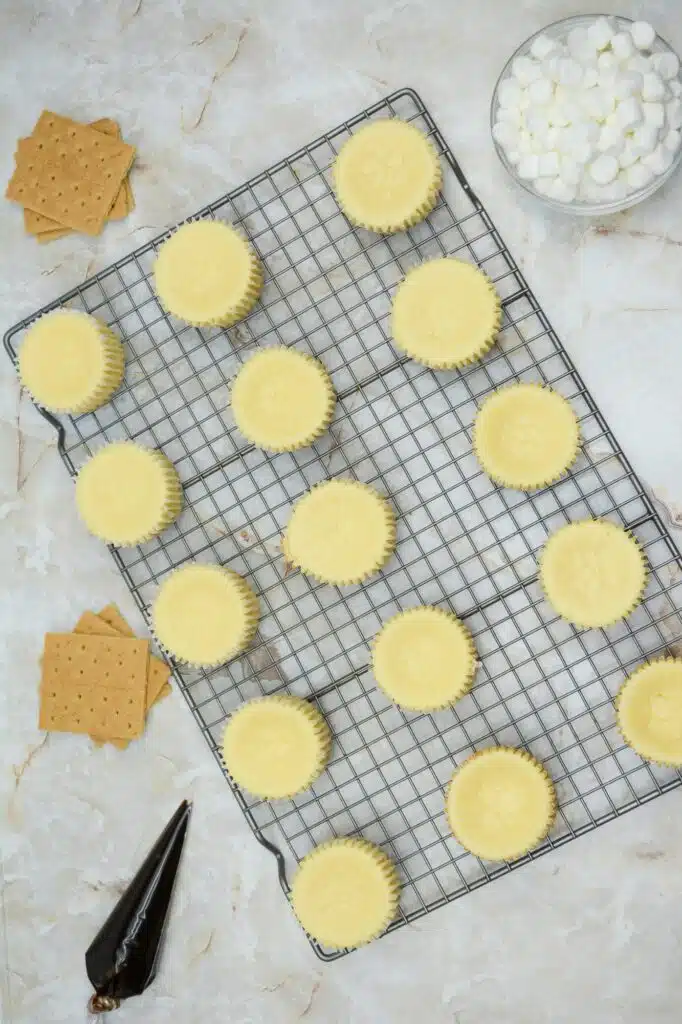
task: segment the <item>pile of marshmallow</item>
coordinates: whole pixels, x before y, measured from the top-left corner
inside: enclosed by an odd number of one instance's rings
[[[572,28],[562,40],[542,34],[535,38],[527,54],[513,59],[510,75],[499,84],[493,136],[519,175],[540,194],[564,203],[617,202],[644,188],[670,167],[681,144],[682,114],[680,64],[677,55],[659,42],[652,26],[645,22],[629,23],[622,29],[611,18],[597,17],[590,25]]]

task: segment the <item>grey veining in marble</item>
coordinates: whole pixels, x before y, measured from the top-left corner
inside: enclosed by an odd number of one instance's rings
[[[37,660],[44,631],[68,629],[83,609],[115,600],[138,627],[134,607],[105,549],[86,535],[73,510],[71,483],[57,456],[52,433],[17,389],[8,361],[0,359],[0,843],[2,874],[0,934],[1,1020],[10,1024],[83,1021],[87,992],[82,953],[144,851],[182,796],[197,801],[163,967],[154,987],[119,1013],[121,1022],[180,1022],[406,1024],[418,1019],[433,1024],[570,1024],[677,1024],[682,930],[682,795],[679,791],[331,966],[317,962],[281,896],[272,859],[254,842],[179,693],[159,705],[144,738],[122,755],[64,735],[43,736],[37,729]],[[0,204],[0,310],[3,329],[208,201],[385,94],[407,83],[418,88],[524,270],[621,443],[675,528],[682,526],[682,176],[642,207],[604,222],[571,221],[550,214],[514,188],[497,162],[488,138],[488,96],[511,47],[547,22],[593,8],[587,0],[446,0],[238,2],[161,0],[0,0],[0,180],[9,180],[16,139],[26,134],[45,105],[83,120],[113,115],[140,152],[133,180],[137,208],[95,240],[76,235],[40,248],[23,234],[20,211],[7,201]],[[681,51],[682,17],[677,0],[602,0],[601,9],[649,19]]]

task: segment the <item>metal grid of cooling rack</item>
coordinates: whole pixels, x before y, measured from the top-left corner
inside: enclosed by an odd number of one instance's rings
[[[622,744],[614,725],[613,698],[626,674],[644,658],[675,646],[682,633],[682,571],[672,541],[494,226],[470,187],[418,95],[404,88],[197,213],[239,223],[264,262],[266,282],[262,300],[246,320],[231,329],[196,330],[165,315],[154,297],[150,271],[162,235],[52,303],[85,309],[112,324],[127,343],[126,382],[110,403],[93,414],[57,422],[60,452],[72,475],[102,442],[126,437],[162,449],[178,467],[187,499],[181,518],[160,537],[138,548],[111,552],[145,617],[160,578],[189,559],[218,561],[245,575],[260,596],[263,616],[257,640],[244,656],[213,671],[175,669],[175,677],[217,761],[224,720],[243,700],[285,690],[314,700],[334,731],[330,767],[308,792],[291,801],[260,802],[231,786],[257,838],[275,854],[284,890],[293,865],[314,845],[333,835],[359,833],[383,846],[399,864],[403,882],[399,927],[680,784],[679,772],[644,763]],[[555,829],[539,849],[512,865],[488,865],[463,851],[448,832],[442,794],[455,766],[475,750],[495,744],[522,745],[545,763],[557,787],[560,808]],[[499,343],[481,363],[459,372],[437,373],[397,356],[387,332],[391,292],[408,269],[424,258],[450,253],[482,265],[503,299],[504,317]],[[428,133],[443,158],[444,196],[426,221],[405,233],[383,238],[348,226],[329,188],[330,165],[344,139],[367,120],[390,115],[408,119]],[[278,542],[293,501],[318,480],[346,475],[372,484],[389,497],[398,514],[398,550],[384,572],[364,585],[341,589],[315,583],[284,566]],[[652,568],[645,600],[627,621],[606,630],[578,631],[559,619],[543,599],[536,578],[536,557],[548,534],[568,520],[604,515],[636,533]],[[481,472],[471,451],[471,429],[477,406],[495,387],[517,380],[546,382],[570,400],[579,417],[585,445],[568,478],[530,496],[498,488]],[[473,632],[481,663],[474,688],[454,709],[431,714],[404,714],[380,695],[367,669],[369,642],[387,616],[421,602],[449,606]],[[228,408],[229,381],[256,345],[290,344],[321,359],[331,373],[339,403],[330,432],[305,452],[271,456],[248,445],[235,429]],[[4,342],[13,359],[32,316],[8,332]],[[322,959],[344,955],[313,946]]]

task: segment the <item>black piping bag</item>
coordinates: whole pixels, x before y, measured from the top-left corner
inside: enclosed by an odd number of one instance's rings
[[[182,852],[192,806],[189,802],[183,801],[157,840],[125,892],[86,952],[85,960],[88,977],[95,991],[88,1005],[90,1013],[101,1013],[118,1008],[122,1000],[141,994],[152,982],[156,974],[175,880]]]

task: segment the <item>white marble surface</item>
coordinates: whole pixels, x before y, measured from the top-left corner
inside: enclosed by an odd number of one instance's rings
[[[159,706],[143,740],[121,755],[66,735],[41,736],[36,727],[37,660],[43,632],[69,628],[81,610],[115,600],[134,618],[133,605],[105,550],[85,534],[73,511],[71,486],[46,425],[20,396],[8,363],[0,359],[0,847],[4,877],[0,923],[0,984],[3,1023],[83,1021],[87,992],[82,953],[142,853],[182,796],[195,798],[195,811],[162,972],[152,989],[119,1012],[121,1022],[316,1022],[466,1024],[569,1024],[672,1024],[680,1019],[679,975],[682,939],[682,795],[679,791],[332,966],[317,963],[282,898],[271,859],[254,841],[178,693]],[[488,141],[489,92],[509,49],[549,20],[592,9],[586,0],[385,1],[290,0],[286,5],[259,0],[119,0],[4,0],[0,5],[0,180],[9,179],[15,140],[28,132],[44,105],[82,119],[114,115],[140,151],[134,179],[137,211],[93,241],[77,236],[41,248],[23,236],[19,210],[6,201],[0,205],[0,320],[4,328],[194,209],[394,88],[407,84],[417,87],[515,253],[637,470],[682,524],[682,175],[646,206],[601,224],[551,217],[507,182]],[[682,22],[678,0],[601,0],[602,10],[648,17],[680,51]]]

